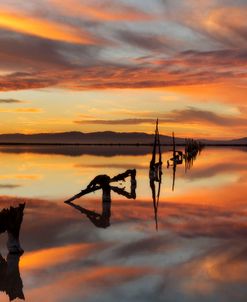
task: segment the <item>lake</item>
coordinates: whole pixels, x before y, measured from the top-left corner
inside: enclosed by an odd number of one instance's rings
[[[26,252],[20,257],[19,270],[23,285],[23,291],[26,302],[75,302],[79,301],[94,302],[158,301],[176,302],[185,301],[246,302],[247,292],[247,149],[229,148],[205,148],[197,158],[191,168],[186,171],[184,164],[176,166],[176,171],[171,167],[167,169],[166,162],[172,155],[168,147],[163,150],[163,172],[158,206],[155,214],[149,177],[149,163],[151,159],[151,147],[105,147],[53,146],[14,147],[0,147],[1,172],[0,177],[0,195],[1,209],[26,202],[20,236],[21,246]],[[65,200],[80,192],[98,175],[105,174],[111,178],[130,169],[136,169],[135,199],[131,191],[133,184],[128,176],[125,181],[118,181],[113,184],[117,189],[110,191],[111,203],[108,209],[107,223],[102,218],[102,191],[98,190],[73,201],[74,206],[64,203]],[[0,234],[0,251],[4,259],[7,257],[6,234]],[[9,297],[1,291],[0,301],[9,301]],[[14,285],[7,284],[14,291]]]

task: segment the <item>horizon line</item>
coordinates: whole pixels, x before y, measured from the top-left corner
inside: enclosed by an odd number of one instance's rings
[[[71,131],[49,132],[45,132],[27,133],[18,132],[10,133],[0,133],[0,137],[6,135],[23,135],[27,136],[38,135],[54,135],[59,134],[76,133],[85,134],[106,133],[126,134],[138,134],[153,135],[153,133],[143,132],[134,131],[128,132],[121,132],[108,130],[102,131],[85,132],[73,130]],[[244,139],[246,138],[247,140],[247,136],[242,137],[226,138],[208,138],[210,139],[204,138],[200,138],[188,136],[185,137],[177,136],[178,139],[181,139],[192,138],[196,140],[217,141],[228,141]],[[160,136],[172,137],[172,132],[171,135],[161,133]]]

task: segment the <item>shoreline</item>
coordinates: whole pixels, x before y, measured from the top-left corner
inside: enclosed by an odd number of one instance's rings
[[[138,147],[147,146],[153,146],[153,144],[151,143],[28,143],[22,142],[24,143],[12,142],[0,142],[0,146],[134,146]],[[231,144],[225,143],[227,144],[221,143],[211,143],[209,144],[204,144],[205,147],[247,147],[247,144]],[[177,143],[176,146],[185,146],[185,144],[179,143]],[[161,144],[161,146],[172,146],[172,144]]]

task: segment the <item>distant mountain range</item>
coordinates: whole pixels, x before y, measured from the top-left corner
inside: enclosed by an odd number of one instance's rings
[[[30,134],[4,134],[0,135],[0,144],[152,144],[154,136],[150,134],[136,132],[126,133],[122,133],[107,131],[103,132],[94,132],[90,133],[74,132],[50,133]],[[247,137],[238,139],[230,140],[200,140],[207,145],[247,145]],[[169,136],[161,135],[160,140],[162,144],[172,144],[172,138]],[[184,144],[185,140],[184,138],[176,138],[176,144]]]

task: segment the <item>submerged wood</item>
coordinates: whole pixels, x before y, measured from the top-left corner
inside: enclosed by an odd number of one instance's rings
[[[136,185],[136,170],[134,169],[129,169],[124,172],[117,175],[112,178],[111,178],[107,175],[99,175],[94,178],[85,189],[80,192],[72,197],[65,201],[65,203],[68,203],[83,196],[96,191],[99,190],[103,190],[103,192],[111,189],[110,183],[114,182],[123,181],[128,177],[131,176],[131,181],[132,191]]]
[[[111,191],[112,191],[129,199],[136,199],[136,169],[129,169],[124,172],[117,175],[111,178],[107,175],[99,175],[94,178],[88,185],[88,187],[64,202],[73,207],[79,211],[83,214],[86,215],[89,220],[97,227],[102,228],[106,228],[110,226],[111,208]],[[100,214],[94,211],[89,210],[73,203],[74,200],[92,192],[98,191],[96,190],[102,190],[102,213]],[[116,186],[111,186],[110,183],[121,181],[125,181],[125,179],[130,176],[131,178],[131,183],[130,192],[126,192],[125,188],[120,188]]]
[[[103,205],[102,215],[94,211],[92,211],[73,203],[74,202],[66,202],[71,206],[75,208],[75,209],[79,211],[87,217],[96,227],[101,228],[108,228],[106,227],[110,226],[111,208],[111,203],[104,202]]]

